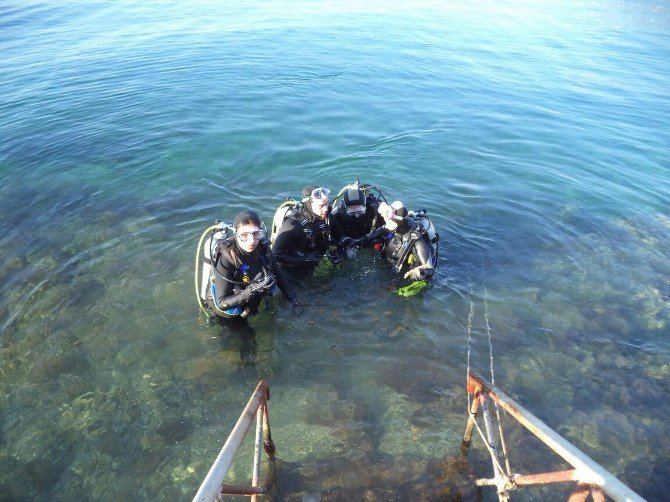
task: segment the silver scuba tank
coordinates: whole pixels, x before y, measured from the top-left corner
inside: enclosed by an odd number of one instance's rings
[[[429,241],[432,243],[435,241],[436,234],[436,230],[431,220],[425,217],[422,217],[418,220],[422,230],[426,232]]]
[[[211,290],[212,280],[216,291],[223,291],[223,280],[218,274],[214,273],[212,260],[216,247],[221,240],[226,238],[232,234],[230,227],[224,227],[223,229],[215,232],[204,241],[202,252],[203,257],[201,279],[200,296],[203,301],[208,302],[212,297]]]

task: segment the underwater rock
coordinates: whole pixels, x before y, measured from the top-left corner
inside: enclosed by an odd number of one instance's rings
[[[145,449],[132,461],[132,469],[137,472],[137,474],[143,477],[149,476],[158,471],[159,467],[170,458],[162,448],[154,448],[150,447]]]
[[[185,466],[181,464],[172,469],[172,480],[175,485],[181,485],[187,482],[195,483],[198,479],[196,475],[196,471],[194,467],[190,465]]]
[[[3,283],[7,282],[7,278],[9,278],[15,274],[20,272],[24,270],[27,265],[27,261],[25,256],[13,256],[4,261],[4,262],[0,268],[0,279]]]
[[[670,364],[661,364],[663,365],[645,366],[645,370],[646,375],[652,378],[662,380],[670,380]]]
[[[625,404],[637,407],[644,407],[649,409],[658,408],[665,405],[664,398],[665,394],[664,389],[651,379],[635,378],[630,386],[621,390],[627,390]]]
[[[128,435],[123,433],[117,433],[112,430],[99,429],[101,430],[88,439],[92,440],[92,445],[96,450],[114,457],[118,458],[122,456],[134,447]]]
[[[439,381],[436,377],[434,368],[426,364],[426,358],[410,356],[404,356],[400,365],[393,364],[379,370],[379,380],[397,392],[404,395],[417,402],[424,403],[436,400],[439,396]]]
[[[40,438],[36,446],[37,450],[31,456],[30,460],[24,461],[22,467],[26,472],[30,480],[30,486],[32,489],[32,493],[39,493],[53,487],[59,480],[64,471],[69,467],[75,456],[75,439],[65,432],[58,432],[54,434],[45,431],[45,434],[39,434]]]
[[[30,486],[30,479],[26,471],[15,458],[9,455],[2,455],[0,458],[0,499],[4,502],[17,502],[25,500],[25,491],[27,486]]]
[[[30,374],[30,379],[32,382],[41,383],[57,378],[62,374],[69,373],[78,375],[82,375],[90,371],[90,365],[87,352],[82,347],[73,347],[69,352],[53,354],[49,353],[45,354],[37,360],[31,369]]]
[[[184,419],[175,419],[162,424],[155,432],[163,439],[163,441],[168,444],[173,444],[182,441],[192,434],[194,430],[192,423],[188,420]]]
[[[60,375],[57,379],[57,388],[56,392],[60,398],[61,395],[65,400],[70,401],[79,396],[87,392],[90,388],[90,381],[83,376],[70,373],[66,373]]]
[[[230,374],[238,371],[237,365],[233,366],[225,363],[221,354],[207,354],[207,355],[186,361],[177,368],[178,374],[181,378],[188,380],[208,381],[210,379],[224,381],[226,376]],[[236,355],[236,362],[239,361],[239,352]]]

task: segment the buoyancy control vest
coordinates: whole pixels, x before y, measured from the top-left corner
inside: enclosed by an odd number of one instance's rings
[[[407,218],[408,229],[405,233],[387,231],[383,251],[386,257],[393,266],[397,273],[416,266],[428,266],[436,269],[438,256],[439,236],[431,220],[425,215],[425,211],[420,211]]]
[[[287,201],[279,207],[273,220],[273,250],[278,261],[284,264],[290,256],[301,257],[313,252],[324,255],[328,251],[331,241],[331,217],[330,213],[325,219],[317,218],[303,202]],[[282,224],[277,220],[282,219]]]

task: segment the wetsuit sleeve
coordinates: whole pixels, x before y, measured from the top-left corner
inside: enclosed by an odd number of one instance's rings
[[[291,220],[286,220],[282,225],[278,233],[272,246],[272,252],[278,263],[283,264],[296,265],[303,264],[304,260],[297,253],[298,247],[304,238],[304,234],[301,227]]]
[[[344,237],[344,234],[337,218],[332,214],[328,216],[329,220],[331,243],[338,244],[340,240]]]
[[[277,262],[273,254],[270,252],[271,260],[271,266],[277,282],[277,285],[286,299],[290,301],[294,300],[297,297],[294,291],[286,277],[286,275],[277,264]]]
[[[227,308],[244,304],[250,299],[252,292],[248,287],[237,293],[234,292],[234,276],[235,268],[223,254],[220,259],[218,260],[216,270],[222,280],[216,282],[219,282],[221,291],[217,291],[217,302],[220,307]]]
[[[385,237],[390,231],[384,227],[380,227],[375,230],[373,230],[369,235],[368,233],[367,239],[372,242],[376,240],[380,240],[384,239],[385,241]]]
[[[384,220],[378,213],[379,204],[379,200],[374,196],[372,195],[368,197],[366,204],[366,216],[370,222],[371,230],[375,230],[379,228],[384,225]]]

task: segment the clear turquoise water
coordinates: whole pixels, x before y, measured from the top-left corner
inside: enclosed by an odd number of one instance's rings
[[[333,499],[434,499],[461,491],[473,499],[463,479],[491,474],[481,443],[473,447],[470,466],[454,465],[466,419],[464,385],[470,332],[470,366],[489,377],[489,332],[497,384],[648,500],[663,500],[670,486],[670,342],[670,154],[670,8],[661,1],[412,3],[258,2],[119,2],[3,2],[0,6],[0,484],[3,500],[190,500],[260,377],[270,381],[273,435],[278,447],[277,498],[297,500],[310,493]],[[414,208],[427,208],[443,239],[439,272],[430,289],[410,299],[393,296],[385,266],[364,253],[338,270],[325,269],[299,286],[308,310],[296,319],[280,300],[250,322],[251,332],[234,332],[206,324],[198,314],[193,291],[193,258],[199,234],[215,219],[230,219],[242,207],[256,208],[268,223],[281,200],[310,182],[337,188],[359,176]],[[522,473],[557,467],[549,454],[511,426],[512,465]],[[244,485],[250,471],[249,444],[229,480]],[[519,500],[546,499],[549,492],[530,488],[514,495]]]

